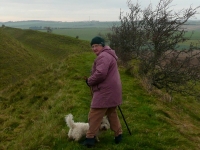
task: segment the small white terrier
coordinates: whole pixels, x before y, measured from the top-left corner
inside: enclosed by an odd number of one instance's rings
[[[73,117],[73,115],[72,114],[68,114],[65,118],[66,123],[67,125],[70,129],[68,133],[69,140],[70,139],[74,139],[72,140],[79,141],[82,137],[86,136],[86,132],[88,131],[89,127],[89,123],[78,122],[74,122]],[[108,120],[106,116],[104,117],[103,117],[101,125],[99,131],[104,131],[109,129],[110,127],[109,121]],[[96,139],[99,143],[99,140],[97,136],[96,135]]]

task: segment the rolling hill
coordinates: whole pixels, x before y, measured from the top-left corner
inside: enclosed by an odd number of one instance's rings
[[[39,32],[35,31],[10,28],[1,28],[0,31],[0,65],[0,71],[5,73],[1,77],[1,82],[0,96],[0,150],[60,150],[71,150],[86,149],[78,142],[70,141],[67,136],[68,128],[64,120],[65,115],[72,113],[76,122],[87,122],[87,117],[91,100],[90,89],[85,83],[84,77],[90,75],[90,71],[95,55],[89,51],[90,49],[88,42],[69,37]],[[99,136],[100,140],[93,149],[97,150],[100,149],[108,150],[112,149],[119,150],[200,150],[200,102],[192,97],[188,96],[175,95],[171,101],[167,101],[164,97],[167,96],[161,91],[157,91],[147,92],[142,85],[142,81],[136,76],[132,76],[126,72],[123,66],[119,66],[123,89],[123,102],[121,108],[132,134],[130,136],[119,111],[119,115],[123,130],[123,138],[122,143],[115,145],[113,139],[113,132],[110,130]],[[6,78],[10,74],[19,78],[16,82],[10,82],[10,78]],[[5,84],[2,80],[8,81]],[[30,71],[28,74],[24,73]]]
[[[1,71],[0,78],[0,89],[9,84],[16,83],[19,79],[25,78],[29,75],[33,74],[38,71],[44,69],[46,66],[63,59],[70,53],[79,53],[83,51],[89,51],[89,43],[70,37],[53,35],[54,34],[43,33],[31,30],[25,30],[13,28],[5,27],[0,29],[0,40],[1,38],[0,47],[0,73]]]

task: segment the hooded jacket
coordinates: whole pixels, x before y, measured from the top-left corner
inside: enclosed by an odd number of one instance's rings
[[[120,77],[118,69],[117,62],[118,57],[116,55],[115,51],[110,48],[109,46],[105,46],[101,52],[97,57],[94,62],[92,69],[92,73],[90,77],[88,79],[88,85],[92,87],[93,95],[93,96],[91,104],[91,108],[104,108],[115,107],[121,104],[122,102],[122,89]]]

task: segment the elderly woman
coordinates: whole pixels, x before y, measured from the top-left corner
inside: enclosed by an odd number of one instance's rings
[[[99,37],[94,37],[91,41],[91,46],[93,51],[96,55],[97,56],[94,62],[91,75],[90,77],[86,79],[86,83],[90,86],[93,93],[93,96],[91,104],[90,111],[88,117],[89,125],[89,129],[87,132],[86,136],[86,140],[84,141],[84,145],[88,147],[90,147],[94,146],[95,142],[95,136],[97,133],[99,129],[102,119],[106,114],[107,116],[110,124],[110,128],[114,131],[115,141],[117,144],[121,141],[122,137],[122,128],[119,120],[118,115],[116,110],[118,105],[122,104],[122,89],[119,71],[118,70],[117,61],[118,57],[116,56],[115,51],[110,48],[109,46],[105,46],[105,43],[103,38]]]

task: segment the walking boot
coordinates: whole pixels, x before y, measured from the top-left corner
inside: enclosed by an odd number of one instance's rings
[[[117,144],[121,142],[122,138],[122,134],[119,134],[119,135],[115,137],[115,143]]]
[[[95,138],[86,138],[84,142],[83,141],[83,145],[88,147],[89,148],[93,147],[95,144]]]

